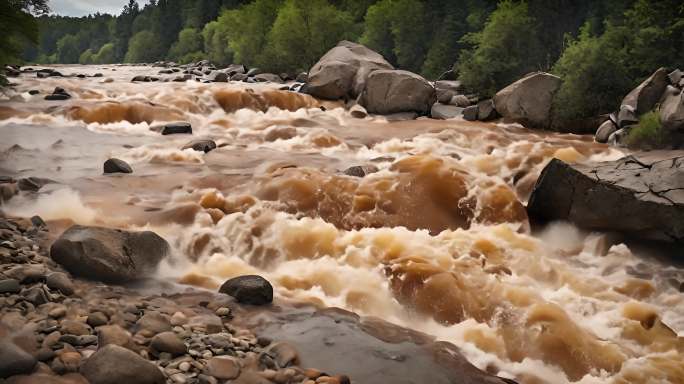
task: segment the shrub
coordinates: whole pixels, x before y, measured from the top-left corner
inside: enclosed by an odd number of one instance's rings
[[[635,148],[648,149],[663,148],[668,146],[671,142],[671,137],[667,131],[663,128],[658,115],[657,111],[651,111],[641,116],[637,125],[631,128],[626,139],[626,144],[630,147]]]

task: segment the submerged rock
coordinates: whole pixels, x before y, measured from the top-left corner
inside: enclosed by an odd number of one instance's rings
[[[392,65],[384,59],[381,55],[362,45],[342,40],[338,45],[326,53],[309,71],[307,85],[307,92],[315,97],[334,100],[346,97],[356,98],[363,91],[368,75],[375,70],[383,69],[387,70],[394,69]]]
[[[553,97],[561,84],[561,78],[544,72],[537,72],[528,75],[508,86],[496,93],[493,100],[496,111],[506,120],[519,123],[527,127],[536,128],[546,128],[550,126],[551,122],[551,108]]]
[[[190,142],[186,144],[182,147],[183,150],[188,149],[192,149],[199,152],[203,152],[207,153],[217,148],[216,144],[213,140],[205,139],[201,139],[199,140],[195,140]]]
[[[364,106],[369,113],[388,114],[407,112],[415,112],[421,114],[428,114],[432,106],[436,101],[436,92],[430,83],[422,77],[411,72],[400,70],[376,70],[368,76],[365,87],[360,99],[360,104]]]
[[[104,162],[103,171],[105,174],[114,173],[132,173],[133,171],[129,164],[122,160],[115,158],[111,158]]]
[[[273,287],[267,280],[260,276],[256,275],[245,275],[229,279],[220,287],[219,292],[232,296],[239,302],[244,304],[259,305],[263,305],[271,303],[273,299]]]
[[[187,122],[176,122],[172,123],[168,123],[162,126],[151,127],[151,130],[160,132],[162,135],[179,134],[191,134],[193,133],[191,124]]]
[[[169,245],[165,240],[154,233],[149,231],[139,232],[132,232],[116,229],[75,225],[63,233],[52,245],[50,251],[51,258],[66,268],[72,274],[86,278],[115,283],[135,280],[143,278],[151,274],[169,251]]]
[[[529,217],[544,220],[566,220],[572,222],[580,227],[592,230],[625,232],[642,238],[679,242],[684,242],[684,168],[684,151],[663,151],[628,156],[616,161],[599,163],[595,165],[571,165],[556,159],[552,160],[541,173],[528,204]]]

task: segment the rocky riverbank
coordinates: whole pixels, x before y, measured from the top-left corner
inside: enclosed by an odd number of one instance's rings
[[[462,377],[468,383],[504,383],[504,381],[481,372],[466,362],[455,347],[447,343],[435,343],[431,337],[378,321],[366,322],[354,314],[342,311],[320,312],[312,307],[274,306],[254,307],[269,303],[273,297],[264,297],[262,285],[269,283],[259,277],[248,277],[229,280],[220,290],[224,294],[192,289],[182,290],[175,285],[153,280],[141,281],[131,286],[108,285],[94,281],[74,278],[46,253],[56,234],[37,216],[30,219],[0,219],[0,382],[10,384],[107,384],[122,383],[141,384],[226,383],[257,384],[318,383],[341,384],[350,383],[353,379],[342,372],[327,370],[343,367],[358,373],[362,383],[384,382],[384,378],[368,372],[406,370],[405,376],[417,376],[408,372],[415,368],[421,377],[431,377],[431,382],[448,383],[455,377]],[[67,251],[78,250],[81,264],[77,269],[81,274],[89,274],[87,265],[93,263],[87,250],[93,250],[92,230],[74,226],[53,245],[53,252],[65,253],[65,239],[79,238],[86,242]],[[322,370],[303,366],[304,359],[320,363],[329,375]],[[347,340],[331,341],[342,334],[348,334]],[[130,254],[136,255],[135,245],[127,244]],[[281,331],[292,326],[297,327],[298,333]],[[113,257],[105,252],[98,262]],[[433,366],[429,371],[419,367],[426,364]],[[268,336],[287,338],[290,342]]]

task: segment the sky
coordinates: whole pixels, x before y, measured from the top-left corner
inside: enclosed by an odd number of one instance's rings
[[[53,13],[66,16],[83,16],[97,12],[104,13],[114,14],[118,15],[129,0],[49,0],[48,3]],[[148,0],[138,0],[139,5],[142,7]]]

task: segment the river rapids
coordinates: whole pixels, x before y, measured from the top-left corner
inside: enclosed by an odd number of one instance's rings
[[[684,383],[684,266],[612,241],[610,234],[584,232],[566,223],[552,223],[543,228],[531,228],[524,208],[539,173],[551,158],[583,163],[618,159],[626,153],[594,142],[592,137],[527,130],[517,125],[426,119],[390,122],[379,115],[356,120],[338,103],[319,101],[307,95],[278,90],[277,85],[191,82],[130,83],[132,76],[152,73],[152,68],[129,66],[60,66],[61,73],[103,73],[104,77],[38,79],[27,75],[13,80],[19,84],[0,100],[0,175],[52,179],[39,193],[14,196],[1,207],[7,214],[29,216],[36,214],[55,223],[78,223],[134,229],[151,229],[165,237],[174,247],[174,258],[159,270],[159,278],[187,286],[214,289],[227,278],[248,273],[260,274],[274,283],[277,296],[325,307],[339,307],[427,333],[457,345],[472,364],[480,369],[524,383]],[[171,121],[190,121],[194,135],[161,135],[149,128]],[[102,175],[102,163],[112,156],[129,162],[135,172],[127,175]],[[219,148],[206,154],[181,147],[197,138],[212,138]],[[43,101],[55,87],[62,87],[74,97],[67,101]],[[360,165],[368,174],[361,178],[344,174],[344,169]]]

